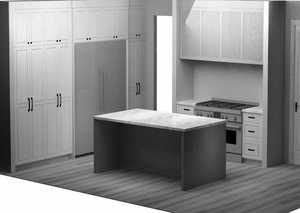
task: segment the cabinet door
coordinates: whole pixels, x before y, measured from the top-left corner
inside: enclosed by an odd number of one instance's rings
[[[32,156],[33,160],[41,160],[46,158],[47,157],[45,152],[46,144],[46,132],[47,130],[45,117],[46,119],[45,109],[45,105],[43,104],[37,104],[35,103],[33,107],[33,127],[32,152]]]
[[[243,59],[252,61],[260,63],[262,63],[263,49],[263,12],[244,12],[243,25]]]
[[[141,88],[141,92],[142,94],[144,90],[145,70],[145,42],[141,42],[136,42],[135,49],[135,64],[136,68],[135,69],[135,76],[136,82],[140,83]]]
[[[202,14],[202,22],[201,20],[202,30],[201,36],[202,38],[201,47],[202,53],[202,57],[207,58],[211,58],[215,59],[220,57],[220,12],[214,11],[203,11]]]
[[[16,102],[18,105],[21,104],[26,104],[27,102],[27,98],[32,96],[32,74],[29,70],[29,50],[25,48],[19,48],[14,50],[14,59],[13,71],[15,75],[16,81],[16,86],[15,84],[16,90]]]
[[[146,3],[144,2],[147,0],[129,0],[129,3],[130,7],[144,7]]]
[[[241,23],[242,14],[241,12],[227,11],[228,12],[223,12],[222,17],[222,58],[224,59],[239,60],[241,57],[241,36],[242,38],[241,32],[242,34]]]
[[[88,10],[86,9],[75,9],[73,13],[73,32],[74,40],[77,41],[82,41],[86,40],[89,36],[89,31],[90,25],[89,20],[90,22],[90,15]]]
[[[30,33],[30,42],[32,42],[32,45],[39,45],[43,43],[45,39],[45,17],[43,12],[39,12],[33,11],[35,12],[30,11]],[[19,32],[19,29],[18,30]]]
[[[183,10],[182,8],[182,20],[181,27],[182,25],[181,42],[181,53],[182,57],[197,58],[199,58],[201,54],[200,52],[201,38],[200,24],[201,16],[201,12],[197,10],[192,10],[184,8]]]
[[[119,8],[114,11],[114,21],[115,31],[116,37],[117,35],[119,39],[127,39],[128,37],[128,8]]]
[[[47,157],[53,157],[57,155],[58,146],[57,143],[57,113],[58,107],[56,102],[51,102],[53,103],[48,103],[45,110],[46,116],[47,131],[46,136],[47,140],[46,149],[47,150],[46,153]]]
[[[28,106],[22,106],[16,108],[16,159],[16,163],[17,165],[28,162],[32,160],[32,151],[33,131],[33,114],[34,113],[28,112]]]
[[[32,88],[32,92],[31,96],[33,96],[34,100],[37,101],[41,101],[45,98],[43,92],[44,84],[43,80],[45,72],[44,53],[44,48],[42,47],[34,47],[30,49],[29,60],[29,67],[30,77],[33,78],[29,80],[28,83]]]
[[[135,63],[136,64],[135,75],[136,82],[138,83],[138,94],[136,97],[136,107],[140,108],[144,108],[145,89],[145,47],[145,43],[143,42],[137,42],[136,50]]]
[[[58,71],[56,70],[60,67],[59,64],[60,60],[62,60],[58,57],[60,56],[59,51],[60,51],[59,46],[50,46],[45,49],[45,62],[44,89],[44,93],[45,99],[50,100],[55,100],[56,102],[56,94],[59,93],[57,85],[57,75]]]
[[[72,57],[73,59],[72,46],[70,45],[62,45],[56,49],[57,51],[56,55],[57,57],[55,70],[56,72],[56,80],[57,90],[63,97],[63,99],[70,99],[72,96],[72,81],[73,83],[72,72],[73,62]]]
[[[71,15],[71,11],[69,10],[59,10],[57,11],[47,11],[45,14],[45,29],[46,33],[45,40],[49,43],[57,43],[56,40],[60,40],[63,42],[67,42],[71,41],[72,25]]]
[[[91,17],[91,27],[90,32],[91,30],[91,35],[92,39],[103,40],[108,40],[113,38],[115,31],[114,33],[113,16],[113,10],[111,9],[104,8],[102,9],[98,9],[94,10],[90,13]]]
[[[29,13],[22,11],[14,11],[13,14],[12,18],[13,28],[13,42],[14,46],[23,45],[27,45],[27,43],[30,39],[29,40],[30,34],[30,21],[31,17]]]
[[[129,67],[128,65],[129,70],[128,72],[129,76],[128,81],[129,79],[128,90],[128,107],[131,108],[143,108],[144,106],[145,83],[144,79],[145,77],[144,69],[145,55],[145,43],[142,41],[137,40],[129,42]]]
[[[139,8],[131,8],[129,11],[129,38],[136,39],[140,39],[144,37],[145,16],[145,9]]]
[[[56,113],[57,119],[57,151],[59,155],[70,154],[72,153],[72,142],[73,144],[72,137],[72,102],[70,101],[63,101],[61,107],[57,108],[57,115]]]

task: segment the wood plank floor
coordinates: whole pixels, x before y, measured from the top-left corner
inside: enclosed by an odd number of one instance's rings
[[[237,212],[260,212],[264,213],[273,212],[288,212],[295,209],[300,208],[300,167],[289,165],[282,165],[277,167],[266,169],[253,165],[233,163],[227,163],[227,179],[202,186],[189,191],[180,191],[179,182],[158,176],[136,172],[119,170],[96,174],[93,173],[93,160],[92,156],[69,160],[44,166],[29,169],[15,173],[11,176],[72,190],[140,205],[172,212],[184,213],[203,212],[223,213],[228,212],[232,213]]]

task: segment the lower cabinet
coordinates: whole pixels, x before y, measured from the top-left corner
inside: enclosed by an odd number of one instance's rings
[[[51,103],[47,105],[47,136],[46,153],[45,158],[49,158],[63,155],[72,153],[72,101],[63,101],[61,105],[55,103]]]
[[[262,116],[261,114],[253,113],[243,113],[243,158],[248,159],[258,160],[262,160],[262,143],[263,139],[262,132]]]
[[[145,106],[145,43],[146,42],[141,39],[136,39],[138,40],[131,40],[129,41],[128,56],[128,91],[128,107],[129,109],[136,108],[144,108]]]
[[[33,104],[33,106],[25,106],[25,105],[16,107],[16,134],[15,132],[16,140],[16,165],[19,165],[33,162],[48,159],[54,157],[70,154],[72,153],[72,101],[62,101],[61,105],[54,101],[51,103],[47,103]]]

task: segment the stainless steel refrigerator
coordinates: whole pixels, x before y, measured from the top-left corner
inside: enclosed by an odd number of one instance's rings
[[[93,115],[114,112],[124,110],[126,109],[126,40],[119,40],[117,41],[110,41],[96,42],[76,44],[75,47],[75,125],[75,152],[77,156],[88,154],[93,152]]]

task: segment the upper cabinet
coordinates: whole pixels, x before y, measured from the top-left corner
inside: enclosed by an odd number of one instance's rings
[[[35,2],[24,4],[26,3],[11,4],[12,16],[12,21],[13,29],[19,29],[13,31],[13,46],[27,46],[49,44],[54,43],[67,42],[71,42],[72,25],[71,14],[71,6],[70,2],[57,2],[56,6]]]
[[[128,12],[128,1],[124,0],[115,0],[110,2],[108,1],[74,1],[73,6],[73,39],[75,42],[98,41],[104,40],[121,39],[128,39],[128,21],[129,17]]]
[[[188,1],[182,4],[180,15],[181,25],[181,59],[228,62],[234,63],[259,64],[263,64],[263,37],[264,15],[264,7],[262,2],[240,2],[226,1],[222,2],[206,1]]]

